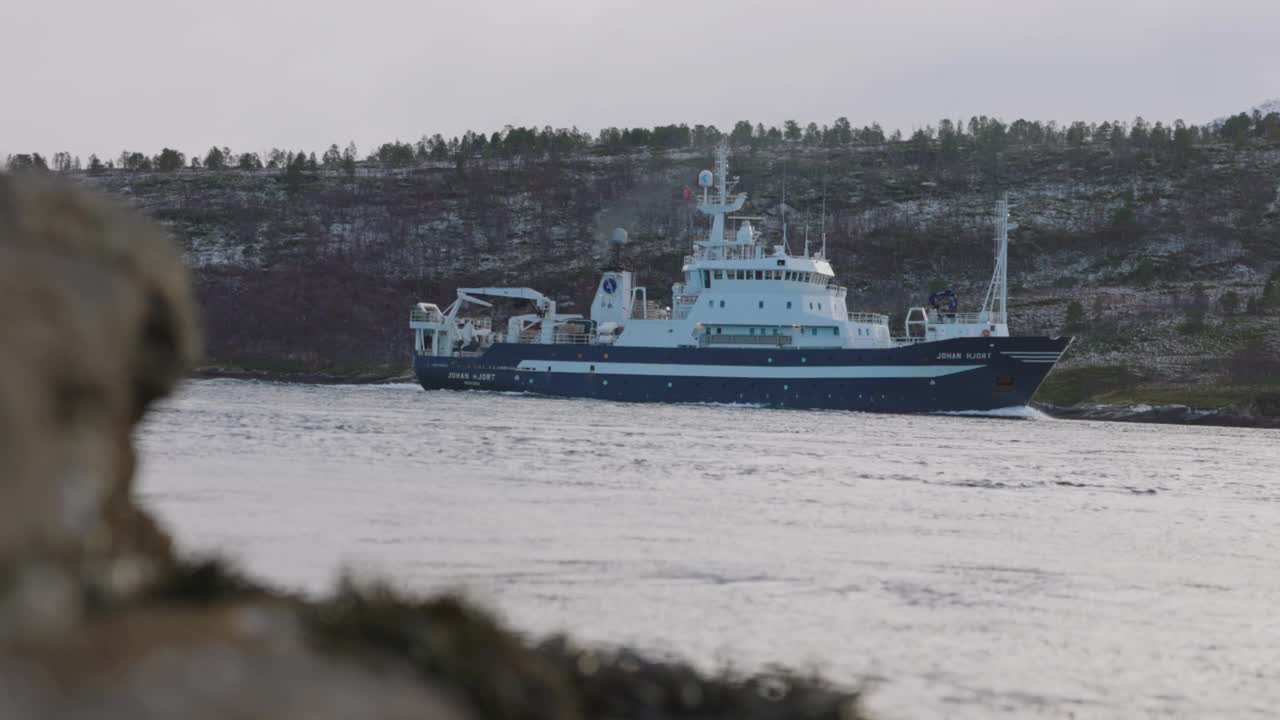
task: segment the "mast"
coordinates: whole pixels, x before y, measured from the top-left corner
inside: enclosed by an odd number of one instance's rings
[[[788,244],[786,215],[787,207],[786,203],[787,193],[787,177],[788,166],[784,159],[784,178],[782,198],[782,237],[784,250],[788,255],[790,252]]]
[[[1008,289],[1007,280],[1008,234],[1010,229],[1008,192],[1002,194],[995,207],[994,224],[994,232],[996,247],[996,261],[991,282],[984,303],[983,311],[986,315],[988,323],[999,324],[1007,324],[1007,311]]]
[[[726,215],[741,209],[746,200],[746,194],[740,193],[730,201],[729,193],[734,182],[728,176],[728,163],[729,149],[727,141],[722,141],[717,150],[716,169],[711,181],[716,191],[714,198],[710,203],[707,199],[707,185],[700,179],[704,189],[704,197],[698,208],[701,212],[712,217],[712,227],[707,241],[711,244],[722,245],[726,242],[725,229]],[[706,170],[703,175],[709,174]]]
[[[826,171],[826,162],[824,158],[824,163],[822,187],[822,208],[821,223],[822,221],[821,234],[822,248],[820,257],[825,260],[826,256],[827,243],[826,234],[826,182],[827,178]]]

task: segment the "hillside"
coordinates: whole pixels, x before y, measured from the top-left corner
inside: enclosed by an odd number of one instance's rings
[[[751,200],[744,213],[765,217],[764,230],[780,239],[784,183],[792,248],[820,235],[819,212],[825,184],[829,254],[850,292],[850,308],[894,313],[921,302],[931,287],[952,286],[970,307],[979,303],[991,270],[990,206],[1000,191],[1011,193],[1015,223],[1010,264],[1012,330],[1080,336],[1041,397],[1050,401],[1181,402],[1207,406],[1246,402],[1280,383],[1280,309],[1262,300],[1268,277],[1280,267],[1280,142],[1252,139],[1246,143],[1207,142],[1167,155],[1099,144],[1008,147],[997,153],[912,140],[831,148],[792,143],[734,150],[734,171]],[[84,181],[130,200],[172,228],[186,247],[205,311],[211,359],[218,363],[279,369],[399,368],[409,365],[408,305],[418,300],[448,301],[458,285],[528,284],[584,309],[607,255],[605,239],[615,226],[629,230],[625,259],[659,300],[668,294],[693,236],[706,231],[683,191],[710,162],[708,152],[580,149],[528,158],[423,159],[398,169],[363,162],[351,173],[321,169],[289,177],[277,170],[182,170],[167,173],[110,171]]]

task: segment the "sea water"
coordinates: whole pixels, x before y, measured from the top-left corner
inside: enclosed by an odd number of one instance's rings
[[[533,637],[567,630],[586,643],[632,646],[715,670],[755,671],[777,662],[868,691],[867,706],[881,717],[1274,717],[1280,707],[1280,431],[951,416],[897,416],[725,406],[634,404],[476,392],[424,391],[413,385],[313,386],[219,380],[193,382],[153,412],[142,427],[140,495],[174,534],[183,553],[227,555],[258,576],[312,594],[330,590],[342,573],[382,579],[413,592],[461,590]]]

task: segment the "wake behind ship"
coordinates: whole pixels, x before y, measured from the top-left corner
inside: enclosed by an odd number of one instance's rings
[[[892,334],[887,315],[847,311],[847,288],[837,285],[824,249],[793,256],[785,243],[769,247],[748,219],[731,216],[745,205],[746,194],[731,195],[727,146],[720,146],[715,172],[701,172],[699,210],[711,218],[710,232],[683,261],[683,282],[673,285],[671,307],[657,307],[629,271],[608,271],[600,279],[589,316],[558,313],[555,301],[530,288],[462,288],[447,309],[421,302],[411,310],[416,375],[424,389],[482,389],[628,401],[727,403],[892,412],[987,411],[1025,406],[1071,341],[1071,337],[1009,337],[1007,318],[1008,207],[1004,200],[996,208],[996,265],[981,311],[961,314],[950,292],[931,296],[931,307],[910,307],[899,335]],[[493,330],[491,317],[462,318],[464,306],[492,306],[484,297],[516,298],[533,302],[537,312],[510,317],[504,333]]]

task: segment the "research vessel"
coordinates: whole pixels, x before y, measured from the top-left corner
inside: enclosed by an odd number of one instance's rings
[[[846,287],[838,285],[824,246],[793,255],[786,243],[770,245],[749,219],[733,215],[745,207],[746,193],[732,193],[736,179],[729,176],[728,147],[719,147],[715,169],[700,172],[698,209],[710,219],[710,230],[684,259],[681,280],[671,287],[670,304],[653,302],[631,272],[617,268],[602,274],[588,315],[559,312],[555,299],[525,287],[461,287],[447,308],[420,302],[411,309],[415,374],[424,389],[477,389],[623,401],[719,403],[909,413],[985,411],[1024,407],[1071,342],[1070,337],[1010,336],[1007,323],[1009,214],[1007,198],[997,202],[995,221],[996,254],[992,278],[980,310],[960,313],[953,293],[934,293],[927,305],[909,308],[895,333],[886,314],[848,311]],[[491,306],[493,297],[529,301],[535,311],[506,318],[505,329],[494,329],[493,318],[463,311]]]

